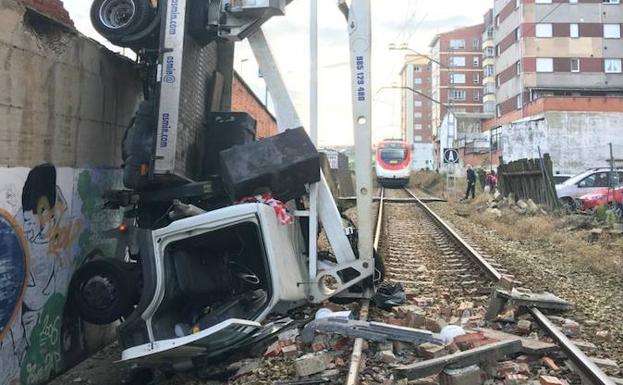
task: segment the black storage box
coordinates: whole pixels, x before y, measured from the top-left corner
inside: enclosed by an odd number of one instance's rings
[[[219,112],[210,114],[209,119],[208,128],[205,140],[205,147],[206,151],[204,161],[204,177],[220,175],[219,153],[236,145],[241,145],[254,142],[256,139],[256,121],[248,113],[240,112]]]
[[[238,200],[243,197],[266,191],[272,192],[274,198],[285,202],[306,194],[305,185],[320,181],[320,162],[319,153],[303,128],[288,130],[281,134],[249,144],[239,146],[235,146],[220,153],[221,170],[225,187],[232,200]]]

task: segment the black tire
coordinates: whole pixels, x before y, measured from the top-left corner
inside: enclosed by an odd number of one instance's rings
[[[578,208],[576,203],[572,198],[568,197],[564,197],[560,199],[560,201],[561,205],[564,210],[570,213],[571,213],[575,212]]]
[[[87,263],[76,271],[70,285],[70,299],[83,320],[96,325],[108,325],[123,317],[125,317],[131,313],[138,299],[136,283],[138,279],[126,263],[111,259],[102,259]]]
[[[92,23],[97,32],[109,40],[116,41],[125,36],[136,34],[147,28],[156,15],[155,10],[151,8],[148,0],[96,0],[92,3],[90,15]]]

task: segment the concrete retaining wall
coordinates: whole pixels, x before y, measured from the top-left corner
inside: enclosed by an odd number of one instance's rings
[[[573,174],[578,173],[592,167],[602,167],[609,166],[609,143],[613,143],[616,160],[623,158],[623,112],[546,112],[537,119],[502,126],[502,145],[504,160],[511,161],[526,158],[537,158],[539,146],[542,153],[550,153],[554,166],[554,173]]]
[[[140,84],[132,63],[110,52],[95,42],[38,14],[28,11],[16,0],[0,0],[0,113],[2,120],[0,124],[0,363],[0,384],[40,384],[86,357],[113,337],[111,328],[102,328],[87,324],[65,309],[68,285],[73,272],[90,256],[97,254],[110,255],[116,247],[116,240],[102,238],[102,231],[120,224],[120,212],[102,211],[101,191],[121,187],[119,167],[121,161],[120,144],[124,131],[140,99]]]

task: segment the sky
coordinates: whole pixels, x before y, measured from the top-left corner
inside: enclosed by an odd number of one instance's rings
[[[372,0],[372,34],[373,136],[375,142],[400,135],[401,107],[400,90],[381,89],[400,82],[399,74],[406,52],[389,50],[389,44],[406,45],[419,52],[429,53],[428,45],[436,34],[459,27],[482,23],[484,13],[493,5],[493,0]],[[337,0],[318,0],[319,8],[319,140],[321,146],[340,145],[349,145],[353,143],[350,78],[349,45],[346,21],[336,6]],[[308,127],[309,117],[309,15],[310,0],[296,0],[287,7],[287,16],[275,17],[266,23],[264,29],[298,112],[304,124]],[[236,45],[235,68],[263,101],[266,89],[250,48],[245,41]],[[122,51],[117,47],[113,47],[94,31],[90,21],[89,12],[91,2],[86,0],[64,0],[65,5],[80,32],[101,42],[116,51]]]

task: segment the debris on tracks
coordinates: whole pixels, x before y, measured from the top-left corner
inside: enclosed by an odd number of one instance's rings
[[[520,352],[522,347],[520,340],[509,340],[494,343],[469,350],[424,361],[419,362],[409,365],[396,368],[397,375],[402,378],[415,379],[426,377],[435,374],[439,373],[451,365],[461,367],[483,364],[503,358],[504,356]]]
[[[440,336],[436,336],[428,330],[416,329],[376,322],[358,321],[339,318],[331,318],[313,321],[307,324],[302,332],[303,342],[308,343],[312,342],[316,332],[335,334],[357,338],[362,338],[369,341],[379,342],[398,341],[416,344],[431,343],[443,345],[443,341]]]

